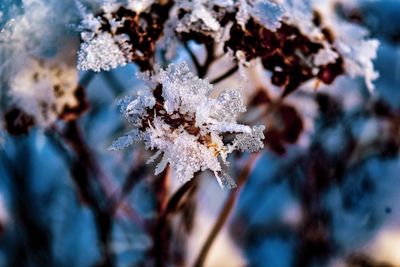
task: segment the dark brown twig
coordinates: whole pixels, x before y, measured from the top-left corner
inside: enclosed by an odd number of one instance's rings
[[[237,71],[239,67],[236,65],[220,76],[210,81],[211,84],[215,84],[227,78],[233,74]]]
[[[165,215],[165,210],[167,206],[168,192],[169,187],[170,173],[168,166],[164,171],[160,179],[157,180],[155,186],[157,202],[157,216],[156,220],[154,224],[153,235],[153,239],[154,243],[152,252],[155,258],[155,266],[160,267],[167,265],[169,250],[169,242],[168,238],[170,227],[167,223],[167,219]]]

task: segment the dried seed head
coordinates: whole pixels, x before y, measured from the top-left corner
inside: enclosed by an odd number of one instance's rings
[[[236,116],[245,110],[240,93],[236,90],[225,90],[216,98],[208,97],[214,88],[205,80],[200,79],[192,74],[186,63],[176,65],[172,64],[167,69],[159,71],[148,80],[148,87],[140,91],[137,97],[129,101],[125,99],[121,101],[122,110],[126,118],[134,125],[135,129],[123,137],[116,140],[110,148],[111,150],[121,149],[132,144],[134,140],[143,140],[147,149],[156,150],[163,154],[163,158],[156,168],[156,173],[160,173],[169,162],[179,179],[183,182],[188,181],[193,178],[194,173],[208,169],[214,172],[221,186],[228,187],[235,185],[230,177],[224,174],[222,163],[227,164],[226,159],[227,155],[235,150],[246,150],[254,152],[263,148],[263,135],[264,125],[252,128],[236,123]],[[232,135],[236,138],[230,143],[225,143],[222,138],[227,135]]]
[[[82,22],[82,26],[83,30],[81,36],[83,42],[79,53],[78,68],[85,70],[92,70],[96,71],[113,69],[118,66],[122,66],[129,62],[134,62],[138,64],[143,71],[152,69],[156,44],[162,33],[165,21],[167,20],[171,3],[164,5],[158,4],[151,1],[131,1],[125,6],[118,4],[108,5],[104,5],[101,13],[95,16],[87,13]]]

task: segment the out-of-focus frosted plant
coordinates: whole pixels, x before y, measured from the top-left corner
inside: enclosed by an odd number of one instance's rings
[[[15,13],[6,23],[0,33],[0,42],[2,62],[0,66],[4,75],[4,71],[11,71],[19,68],[27,56],[31,56],[43,58],[48,58],[56,54],[58,50],[73,41],[77,41],[76,35],[71,32],[69,27],[75,20],[78,16],[74,5],[70,5],[69,1],[60,1],[52,0],[48,1],[40,0],[23,0],[19,6],[13,6],[13,13]]]
[[[34,122],[43,127],[48,127],[60,118],[67,120],[75,119],[86,107],[84,96],[83,88],[77,86],[78,82],[78,72],[74,66],[56,58],[52,61],[38,60],[33,59],[25,62],[24,67],[20,68],[18,73],[16,73],[10,84],[10,95],[16,107],[31,117]]]
[[[147,79],[148,87],[138,92],[138,96],[133,100],[126,98],[121,101],[121,110],[125,116],[136,128],[115,141],[110,149],[114,150],[124,148],[139,140],[143,140],[148,149],[157,150],[156,154],[148,161],[150,162],[163,155],[161,160],[156,169],[155,174],[161,173],[169,163],[180,181],[185,182],[191,180],[196,172],[208,169],[213,171],[221,187],[226,188],[233,188],[236,184],[223,169],[221,163],[227,164],[227,155],[235,150],[255,152],[263,148],[263,134],[264,126],[256,126],[252,128],[245,125],[237,124],[236,119],[238,113],[245,111],[239,90],[225,90],[216,98],[209,97],[214,87],[205,80],[200,79],[191,73],[186,63],[176,65],[170,64],[166,70],[161,70],[156,74]],[[223,136],[229,133],[234,134],[234,139],[229,143],[224,143]]]
[[[7,7],[15,14],[5,25],[0,34],[1,66],[2,102],[5,119],[5,125],[8,131],[13,134],[26,133],[29,127],[34,124],[47,127],[55,122],[57,118],[71,119],[80,113],[86,103],[83,97],[83,91],[77,87],[78,73],[75,62],[75,48],[78,44],[78,36],[68,28],[78,16],[75,8],[65,1],[24,0],[18,5],[14,5]]]

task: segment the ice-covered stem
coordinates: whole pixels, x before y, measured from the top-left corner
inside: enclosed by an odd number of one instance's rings
[[[202,267],[204,264],[209,251],[212,245],[231,213],[238,198],[241,189],[248,179],[252,170],[260,156],[260,152],[251,154],[245,165],[242,170],[237,179],[237,187],[232,190],[230,194],[226,200],[222,209],[212,229],[211,230],[196,259],[193,266],[196,267]]]

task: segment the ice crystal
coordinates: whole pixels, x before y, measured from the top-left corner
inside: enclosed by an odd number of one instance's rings
[[[280,27],[284,12],[283,8],[278,4],[272,1],[268,0],[240,0],[238,4],[238,11],[236,15],[236,19],[239,24],[244,28],[248,20],[252,18],[258,22],[267,29],[274,31]]]
[[[367,88],[371,91],[374,89],[373,81],[379,77],[379,73],[374,68],[373,61],[377,55],[377,50],[379,45],[379,41],[375,39],[367,39],[367,32],[358,26],[347,23],[340,28],[340,34],[336,42],[336,46],[338,50],[344,57],[345,68],[348,74],[353,77],[364,77]]]
[[[239,113],[245,111],[240,92],[236,90],[225,90],[216,98],[211,98],[210,94],[213,90],[212,85],[191,73],[186,63],[172,64],[147,79],[148,86],[139,92],[136,98],[126,98],[120,101],[120,105],[125,116],[135,127],[132,131],[115,141],[109,149],[113,150],[122,149],[132,144],[134,140],[143,141],[147,149],[156,150],[156,154],[149,160],[150,162],[162,155],[162,159],[156,168],[156,174],[162,172],[169,163],[180,182],[186,182],[193,178],[194,174],[199,171],[209,170],[213,171],[221,187],[230,188],[234,186],[234,181],[223,171],[223,166],[227,164],[227,155],[235,150],[243,151],[247,150],[252,152],[262,149],[264,136],[263,134],[264,126],[252,127],[236,123],[236,118]],[[231,135],[235,137],[232,142],[226,143],[223,137]]]
[[[313,10],[312,5],[310,0],[285,0],[282,5],[285,12],[285,22],[291,25],[298,27],[303,34],[308,36],[313,39],[316,36],[322,36],[318,28],[313,22]]]
[[[149,8],[155,1],[153,0],[128,0],[128,8],[136,12],[136,13],[140,13]]]
[[[313,61],[316,66],[321,66],[326,65],[330,63],[334,63],[339,57],[339,54],[332,49],[332,48],[328,46],[328,47],[321,49],[318,52],[314,57],[314,59]]]
[[[220,24],[218,20],[218,14],[213,8],[214,6],[225,5],[230,4],[219,1],[195,0],[193,1],[181,1],[177,3],[178,8],[183,15],[177,23],[176,30],[178,32],[184,32],[188,33],[193,32],[199,32],[217,39],[221,38],[223,29]]]
[[[88,42],[82,43],[80,50],[78,54],[78,68],[82,70],[90,70],[97,71],[105,70],[107,71],[118,66],[124,66],[127,62],[126,57],[123,52],[117,44],[114,39],[109,33],[105,32],[95,37]]]
[[[255,19],[262,25],[266,28],[273,31],[280,27],[281,25],[280,19],[281,21],[283,14],[283,9],[277,4],[271,1],[257,1],[254,5],[252,9],[252,14]]]

